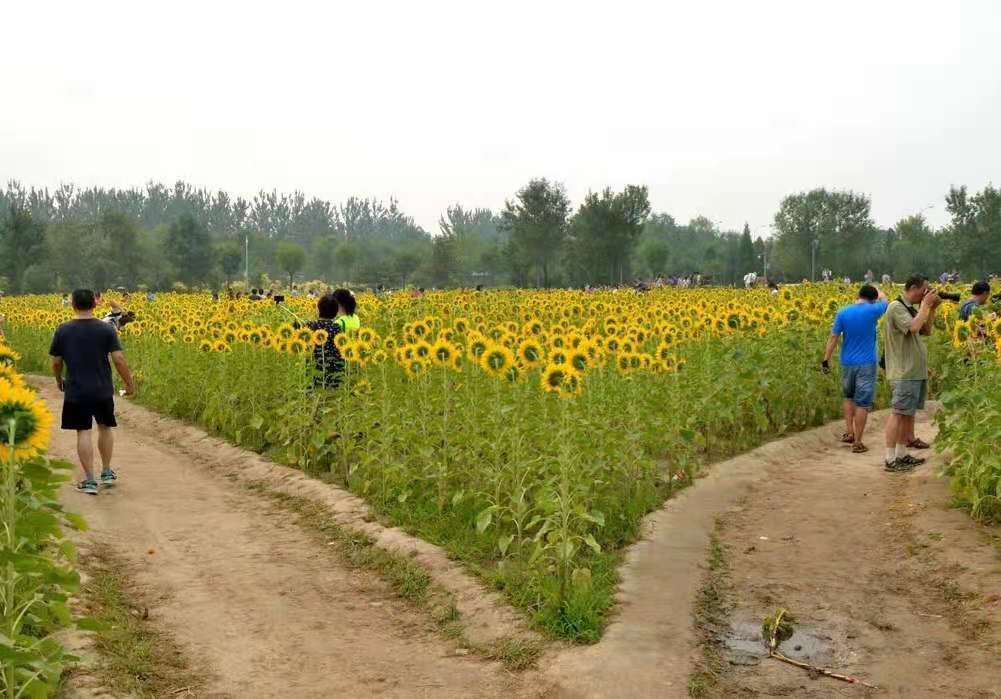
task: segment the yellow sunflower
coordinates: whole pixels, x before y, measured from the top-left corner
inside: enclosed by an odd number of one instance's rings
[[[23,387],[19,387],[4,379],[0,379],[0,460],[7,461],[12,457],[17,460],[31,458],[44,451],[49,441],[52,418],[43,401],[33,392]]]

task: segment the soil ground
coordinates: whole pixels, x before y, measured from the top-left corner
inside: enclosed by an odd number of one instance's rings
[[[763,617],[780,607],[794,611],[807,646],[799,656],[879,686],[881,696],[1001,698],[1001,535],[952,508],[946,482],[933,476],[942,456],[909,474],[884,473],[878,448],[858,457],[837,442],[835,425],[788,437],[723,463],[648,518],[646,536],[627,552],[617,610],[601,642],[590,647],[551,648],[538,669],[516,674],[461,650],[461,643],[442,636],[428,615],[401,600],[379,575],[344,564],[272,501],[209,467],[193,455],[200,445],[177,445],[182,430],[143,429],[134,421],[154,417],[137,406],[122,405],[125,429],[118,430],[115,461],[123,480],[94,499],[66,490],[65,499],[91,523],[88,539],[113,551],[149,608],[150,620],[171,637],[205,681],[187,694],[208,697],[328,696],[363,697],[687,697],[690,677],[702,666],[700,639],[708,630],[712,648],[733,635],[727,628],[745,631],[742,650],[726,650],[703,696],[868,696],[872,690],[820,677],[760,656],[755,635]],[[693,615],[706,581],[709,544],[715,532],[728,565],[712,573],[726,593],[725,624],[706,630]],[[51,451],[55,456],[75,462],[73,434],[56,431]],[[884,414],[872,419],[868,442],[877,447]],[[57,415],[60,407],[58,393],[48,386],[41,391]],[[934,427],[922,420],[918,434],[932,440]],[[248,466],[261,458],[246,453]]]
[[[462,653],[461,646],[439,635],[429,617],[399,599],[378,575],[345,565],[267,499],[196,466],[169,445],[125,429],[117,430],[114,465],[122,475],[119,484],[95,497],[78,494],[68,485],[63,497],[71,509],[81,513],[91,527],[86,537],[113,550],[126,565],[128,576],[150,602],[149,617],[173,636],[192,664],[207,673],[206,684],[187,693],[198,697],[535,697],[544,689],[531,673],[509,674],[500,664]],[[55,430],[50,453],[75,463],[75,434]],[[54,414],[60,414],[59,396],[51,387],[41,390]]]
[[[793,454],[785,461],[764,463],[765,474],[722,519],[719,532],[729,560],[730,624],[757,631],[764,617],[783,607],[792,611],[806,634],[803,641],[783,644],[790,654],[803,644],[814,662],[880,687],[879,692],[825,678],[814,678],[806,671],[769,659],[760,660],[727,651],[720,696],[782,696],[805,697],[855,696],[1001,698],[1001,555],[997,529],[978,526],[962,511],[951,508],[947,482],[934,475],[944,458],[927,451],[928,463],[909,474],[889,474],[880,469],[882,427],[886,415],[880,413],[869,427],[870,453],[859,456],[837,442],[834,433],[815,433],[816,443]],[[925,419],[918,422],[918,435],[931,442],[935,427]]]

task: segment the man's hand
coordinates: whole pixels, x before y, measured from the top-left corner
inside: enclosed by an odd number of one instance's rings
[[[936,290],[931,290],[923,296],[921,303],[921,306],[926,308],[929,310],[936,308],[941,303],[941,299]]]
[[[830,374],[830,365],[829,360],[825,359],[821,363],[821,367],[822,373],[826,374]]]
[[[123,397],[134,397],[136,394],[136,389],[135,384],[131,383],[126,385],[126,387],[119,393]]]

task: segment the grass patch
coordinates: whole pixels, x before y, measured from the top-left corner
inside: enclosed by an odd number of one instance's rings
[[[89,577],[81,592],[81,598],[87,614],[98,622],[99,627],[93,636],[94,647],[98,654],[97,666],[86,670],[97,679],[102,687],[114,694],[142,697],[166,697],[193,696],[204,682],[204,676],[192,667],[176,642],[167,634],[155,628],[148,618],[148,610],[124,573],[125,565],[107,546],[95,545],[84,559],[82,567]]]
[[[717,516],[714,530],[711,534],[707,552],[707,567],[702,586],[698,593],[693,613],[696,629],[699,636],[702,656],[697,668],[689,675],[688,690],[689,696],[695,699],[703,699],[717,695],[725,664],[719,644],[720,637],[727,628],[730,589],[727,551],[721,540],[722,520]]]

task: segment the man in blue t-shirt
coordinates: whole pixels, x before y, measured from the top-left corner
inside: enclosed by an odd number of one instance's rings
[[[958,315],[960,320],[964,321],[968,321],[970,317],[977,308],[988,303],[991,291],[990,284],[986,281],[978,281],[972,285],[972,297],[961,305]]]
[[[860,288],[858,301],[839,310],[835,318],[822,363],[823,372],[828,373],[830,369],[830,360],[840,338],[844,338],[840,357],[844,414],[846,429],[841,438],[842,442],[851,444],[853,453],[864,453],[867,449],[862,440],[869,411],[873,408],[877,378],[876,333],[878,321],[886,311],[888,304],[885,294],[867,283]]]

